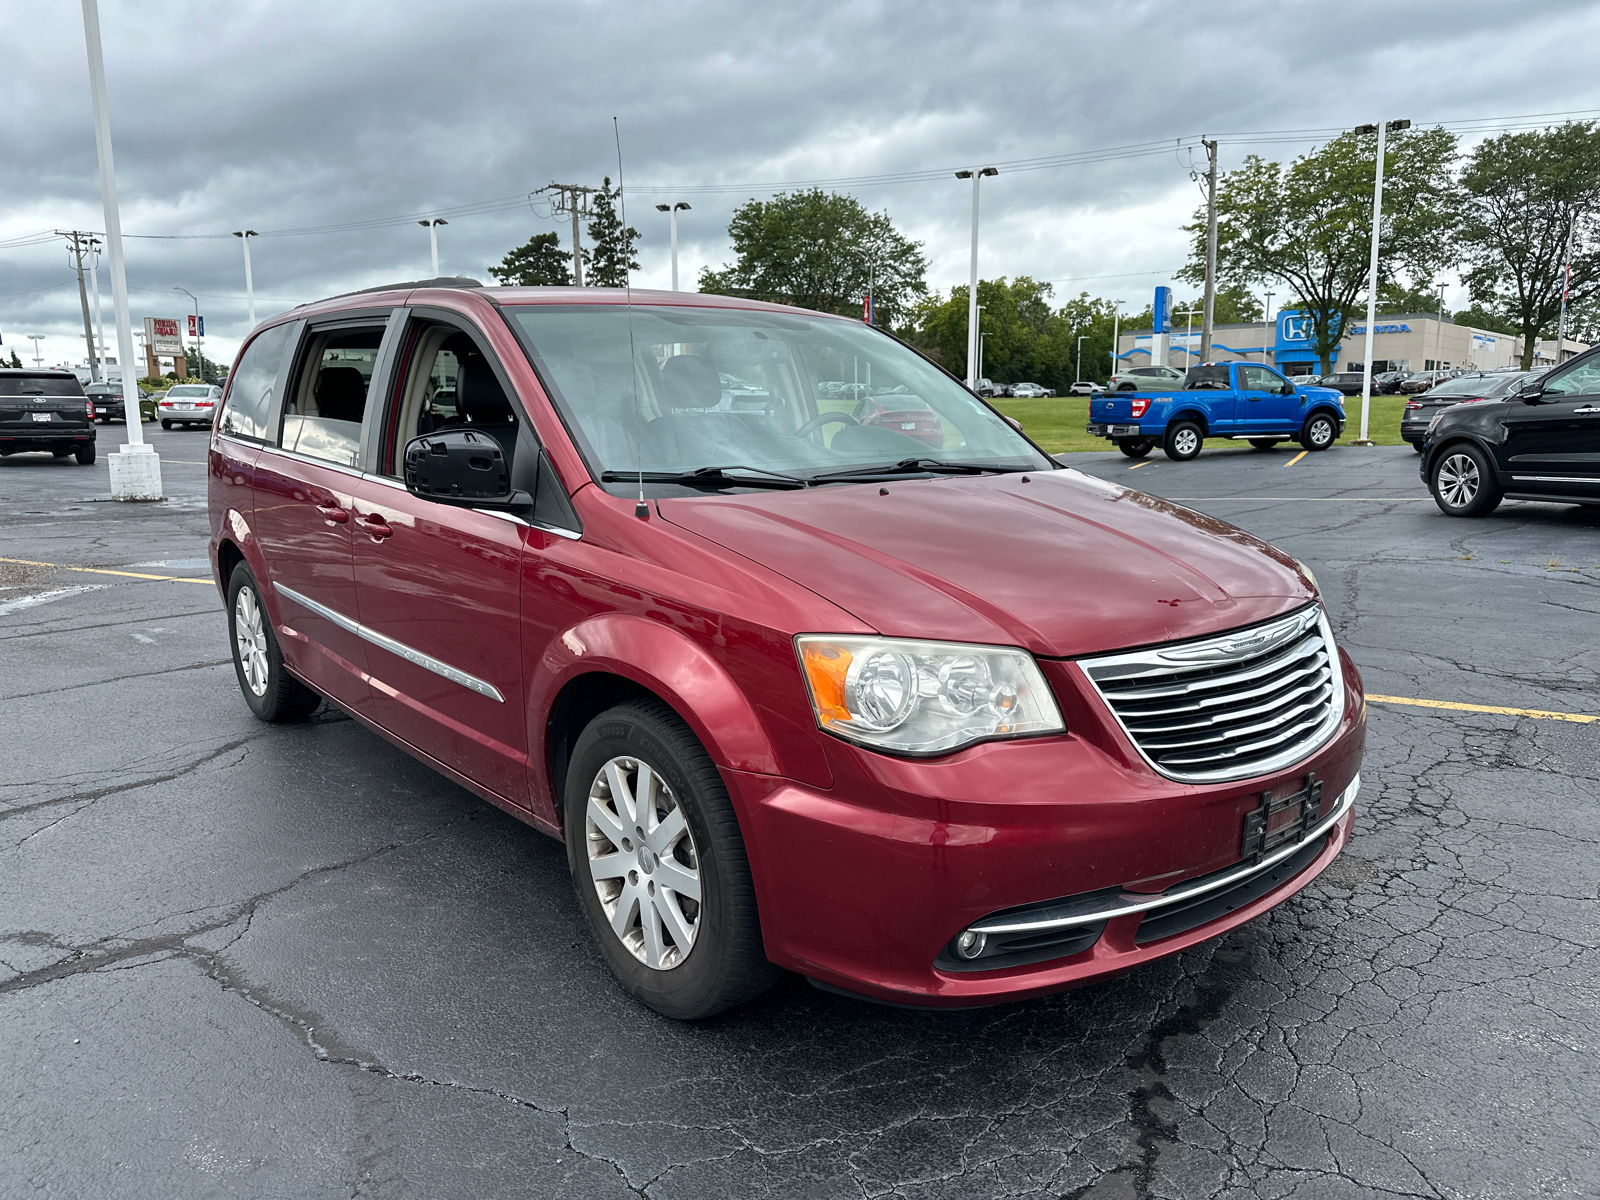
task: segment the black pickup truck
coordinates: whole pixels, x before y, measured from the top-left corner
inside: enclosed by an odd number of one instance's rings
[[[96,457],[96,435],[93,404],[76,376],[69,372],[9,368],[0,370],[0,456],[27,451],[48,451],[59,459],[73,454],[80,465],[92,465]]]

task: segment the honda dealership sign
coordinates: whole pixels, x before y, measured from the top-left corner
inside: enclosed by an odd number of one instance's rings
[[[185,354],[180,324],[177,319],[147,317],[144,321],[144,326],[146,341],[151,353],[160,357],[182,358]]]

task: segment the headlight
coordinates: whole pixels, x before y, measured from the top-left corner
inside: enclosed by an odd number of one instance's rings
[[[982,740],[1066,730],[1053,697],[1033,657],[1020,649],[871,637],[805,635],[795,639],[819,728],[868,746],[906,754],[934,754],[947,752]]]
[[[1311,584],[1314,590],[1320,594],[1320,587],[1315,575],[1309,567],[1301,560],[1295,559],[1294,561],[1301,572]]]

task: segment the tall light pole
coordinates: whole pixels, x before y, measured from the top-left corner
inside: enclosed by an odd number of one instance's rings
[[[98,252],[100,245],[98,239],[90,241],[95,253],[90,268],[91,296],[94,314],[96,358],[103,369],[107,355],[104,338],[102,305],[98,285]],[[109,372],[105,372],[106,378],[109,382]]]
[[[251,257],[248,243],[250,238],[259,235],[253,230],[247,229],[233,232],[233,236],[240,238],[243,251],[245,278],[247,293],[247,303],[248,323],[252,330],[256,323],[253,293],[253,282]],[[435,254],[435,270],[437,273],[437,263]]]
[[[135,356],[115,176],[97,0],[82,0],[88,67],[117,336],[120,362],[128,365]],[[125,367],[122,373],[126,438],[117,455],[109,456],[108,464],[112,497],[119,500],[156,500],[162,497],[159,458],[143,439],[142,423],[138,418],[139,393],[134,371]]]
[[[34,342],[34,356],[37,370],[42,368],[42,355],[38,344],[43,341],[46,335],[27,335],[30,340]]]
[[[1081,335],[1077,337],[1077,354],[1076,352],[1077,363],[1075,373],[1075,382],[1081,382],[1081,367],[1082,343],[1090,335]]]
[[[1365,446],[1373,445],[1369,435],[1369,420],[1371,392],[1373,340],[1376,315],[1382,198],[1385,161],[1386,136],[1387,132],[1399,132],[1410,127],[1410,120],[1393,120],[1359,127],[1354,131],[1357,135],[1372,133],[1377,134],[1376,161],[1368,287],[1367,321],[1365,333],[1361,422],[1360,435],[1355,444]]]
[[[439,259],[437,233],[437,226],[448,224],[446,220],[439,218],[421,220],[417,223],[428,228],[430,235],[432,270],[432,278],[439,278]]]
[[[200,322],[198,304],[198,297],[187,289],[175,286],[172,290],[176,290],[182,292],[190,297],[194,304],[197,365],[200,380],[205,383],[204,370],[203,339],[200,333]]]
[[[983,378],[982,374],[985,345],[985,340],[989,332],[980,330],[979,351],[978,357],[979,379]]]
[[[971,230],[971,256],[970,265],[967,363],[966,384],[969,389],[975,390],[977,377],[975,371],[978,354],[977,302],[978,268],[979,186],[982,177],[998,175],[997,168],[989,166],[954,172],[957,179],[972,179]]]
[[[1110,354],[1111,358],[1110,367],[1110,373],[1115,374],[1117,370],[1117,363],[1119,354],[1120,334],[1120,307],[1125,301],[1118,299],[1113,301],[1114,307],[1114,330]]]
[[[1444,318],[1444,293],[1447,286],[1443,281],[1435,285],[1439,293],[1438,320],[1436,327],[1436,351],[1435,368],[1440,367],[1439,359],[1442,354],[1442,326]]]
[[[656,204],[657,211],[668,212],[670,227],[671,263],[671,290],[675,291],[679,290],[677,226],[676,215],[679,210],[688,211],[692,207],[686,202],[679,201],[671,205],[665,204]]]

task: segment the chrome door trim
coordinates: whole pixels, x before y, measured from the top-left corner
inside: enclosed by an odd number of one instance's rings
[[[504,696],[493,685],[365,626],[327,606],[319,603],[294,590],[274,581],[272,585],[274,590],[349,632],[414,664],[500,703],[504,703]]]
[[[969,929],[991,934],[1040,931],[1100,921],[1190,901],[1196,897],[1223,890],[1292,856],[1326,835],[1352,808],[1361,783],[1359,772],[1338,799],[1332,812],[1317,823],[1305,837],[1197,886],[1186,888],[1182,884],[1164,893],[1154,894],[1128,893],[1108,898],[1098,894],[1087,897],[1080,904],[1081,911],[1070,911],[1042,920],[1007,920],[1003,918],[990,918],[974,922]],[[1057,905],[1058,910],[1071,906]]]

